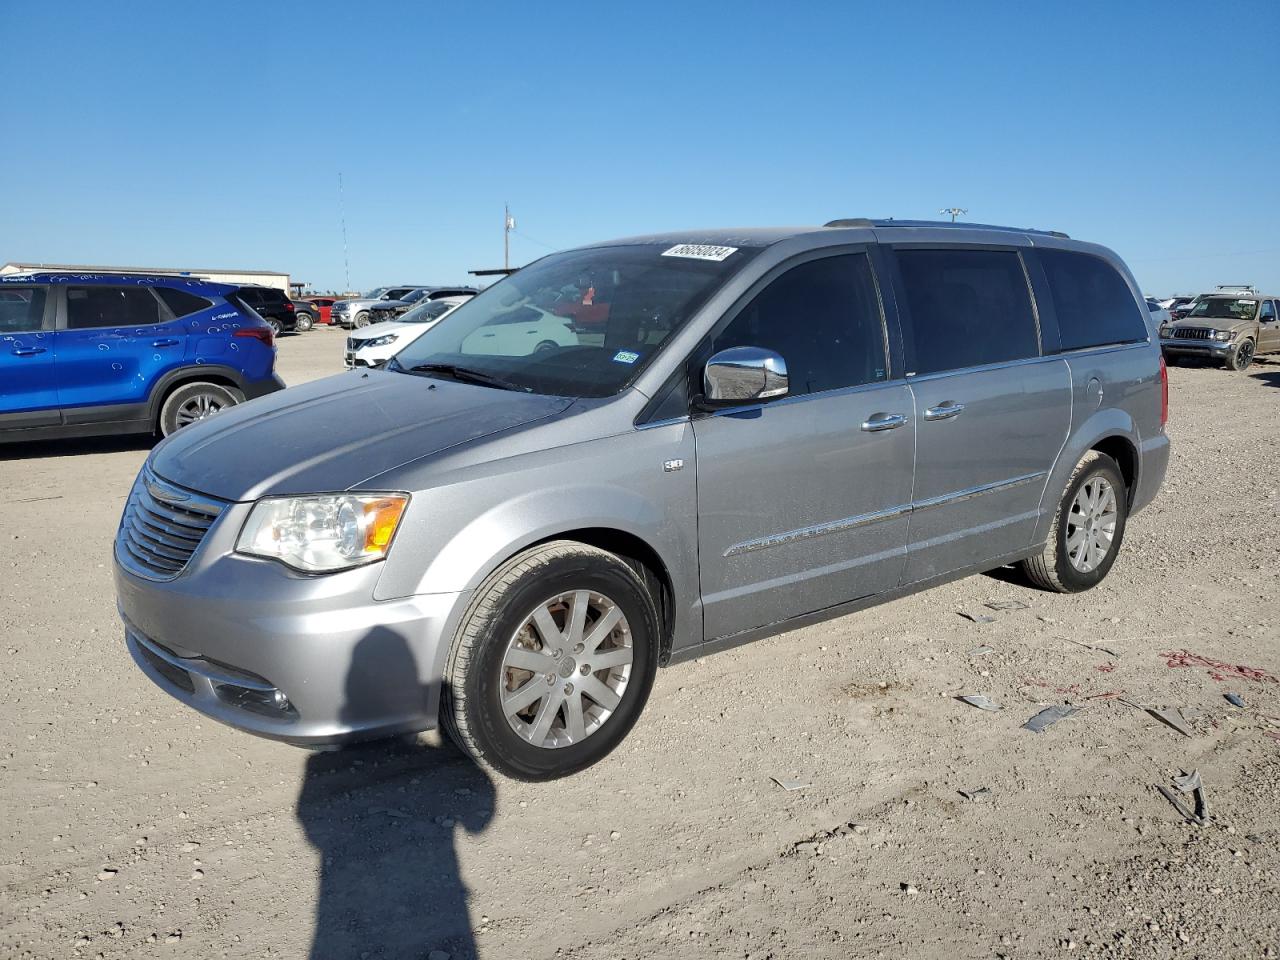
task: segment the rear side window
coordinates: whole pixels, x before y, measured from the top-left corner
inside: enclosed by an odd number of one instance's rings
[[[855,254],[823,258],[796,266],[769,283],[712,342],[713,352],[739,346],[753,346],[776,351],[786,363],[791,395],[800,395],[887,380],[884,336],[879,303],[867,255]]]
[[[908,375],[917,375],[1039,356],[1038,334],[1025,274],[1017,252],[988,250],[944,249],[940,250],[897,250],[909,316],[905,331]]]
[[[0,334],[9,334],[40,331],[43,327],[43,320],[47,295],[47,288],[38,286],[22,287],[6,284],[0,286]]]
[[[180,318],[208,308],[212,306],[212,302],[202,297],[179,290],[165,287],[158,287],[154,290],[176,317]]]
[[[1117,271],[1101,258],[1079,253],[1046,249],[1039,251],[1039,257],[1047,278],[1061,336],[1061,348],[1067,350],[1141,341],[1147,339],[1147,328],[1130,288]]]
[[[160,304],[147,286],[94,286],[66,287],[67,327],[71,329],[78,329],[133,326],[161,322]]]

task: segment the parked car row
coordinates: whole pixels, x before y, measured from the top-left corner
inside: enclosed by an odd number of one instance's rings
[[[1201,295],[1180,306],[1174,314],[1163,319],[1158,327],[1161,349],[1169,361],[1198,360],[1218,363],[1230,370],[1241,371],[1247,369],[1258,355],[1280,353],[1280,296],[1260,294],[1249,286],[1220,286],[1215,292]]]
[[[344,359],[346,367],[376,367],[385,363],[396,353],[415,340],[463,303],[471,299],[471,295],[423,300],[403,313],[356,330],[346,340]]]

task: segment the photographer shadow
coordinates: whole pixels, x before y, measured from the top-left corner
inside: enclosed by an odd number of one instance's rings
[[[477,950],[468,910],[468,890],[462,877],[456,844],[463,830],[474,835],[485,830],[493,815],[496,791],[488,775],[450,748],[399,739],[359,745],[338,752],[314,754],[308,759],[295,813],[321,860],[311,960],[344,960],[361,957],[426,957],[433,951],[444,951],[453,960],[475,957]],[[358,643],[346,681],[346,703],[368,703],[371,694],[386,705],[389,716],[424,697],[415,660],[404,638],[388,627],[376,627]]]

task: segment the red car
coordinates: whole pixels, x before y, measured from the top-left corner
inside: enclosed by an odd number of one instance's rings
[[[317,309],[318,318],[318,322],[322,324],[331,324],[331,309],[333,304],[340,298],[311,296],[311,297],[302,298],[315,305]]]

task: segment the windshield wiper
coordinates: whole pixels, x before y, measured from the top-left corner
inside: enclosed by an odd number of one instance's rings
[[[522,392],[531,392],[531,388],[526,387],[487,373],[458,365],[445,363],[424,363],[407,368],[410,373],[426,373],[439,374],[461,382],[465,382],[507,390]]]

